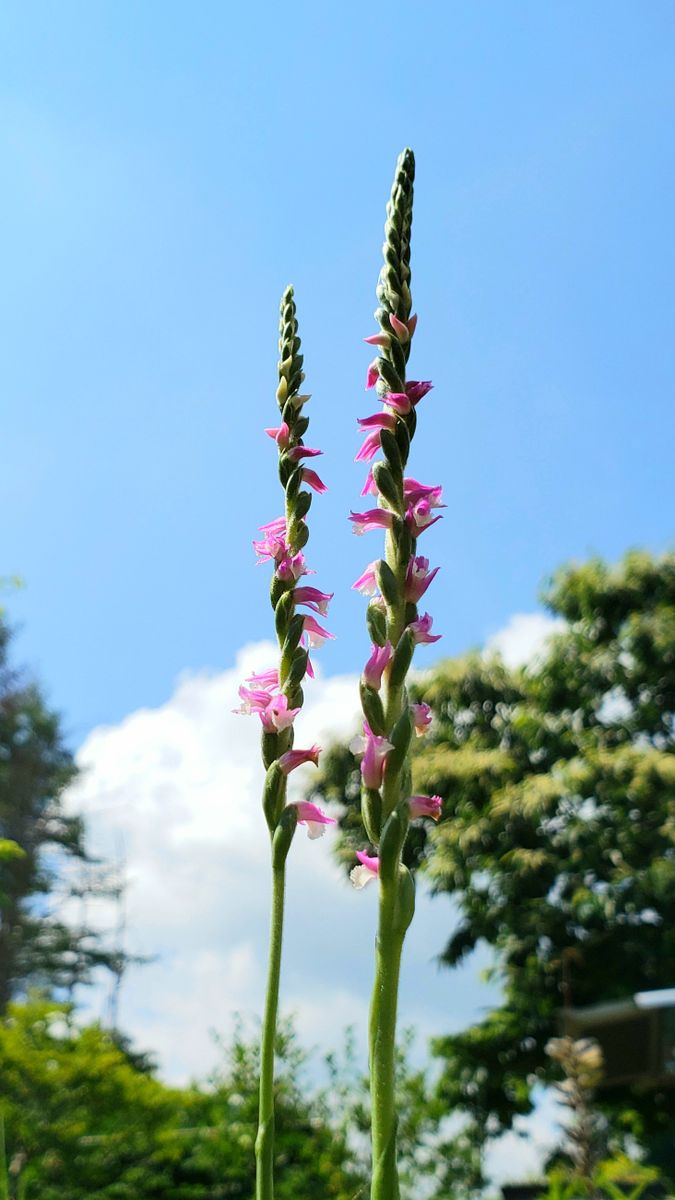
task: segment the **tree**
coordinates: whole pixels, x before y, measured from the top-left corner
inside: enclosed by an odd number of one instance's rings
[[[103,947],[99,936],[85,927],[75,930],[57,915],[57,898],[68,898],[74,891],[65,869],[66,863],[87,863],[82,819],[64,812],[60,794],[77,773],[72,756],[65,745],[58,716],[48,708],[38,687],[11,668],[8,653],[10,633],[0,617],[0,1014],[12,998],[34,984],[50,988],[69,987],[87,980],[94,967],[111,965],[112,957]],[[101,886],[95,879],[89,885],[95,892]]]
[[[560,570],[543,595],[547,609],[565,622],[536,663],[512,672],[500,661],[475,654],[460,661],[441,663],[422,689],[436,716],[430,737],[418,745],[414,787],[445,797],[443,820],[430,836],[419,828],[407,848],[409,863],[423,867],[435,891],[452,894],[461,916],[441,956],[446,965],[456,965],[482,941],[495,950],[495,972],[503,984],[504,1002],[471,1030],[439,1040],[436,1050],[446,1062],[440,1092],[449,1106],[467,1113],[480,1140],[508,1129],[517,1115],[531,1112],[533,1085],[553,1077],[544,1052],[564,1001],[585,1005],[675,984],[675,556],[630,552],[615,569],[598,560]],[[607,1090],[603,1099],[617,1141],[632,1133],[648,1147],[653,1161],[674,1172],[675,1088]],[[341,748],[328,756],[318,790],[323,797],[347,799],[341,853],[347,858],[357,840],[362,845],[354,764]]]
[[[250,1200],[255,1184],[253,1149],[257,1126],[258,1047],[238,1033],[223,1049],[223,1063],[207,1087],[170,1088],[161,1082],[147,1065],[141,1069],[108,1032],[95,1025],[78,1029],[71,1006],[35,999],[27,1005],[12,1005],[0,1027],[0,1118],[4,1118],[12,1193],[36,1200],[232,1200]],[[315,1090],[305,1091],[303,1072],[306,1058],[290,1025],[280,1031],[278,1079],[279,1122],[276,1146],[279,1200],[354,1200],[366,1179],[343,1134],[331,1117],[327,1098]]]

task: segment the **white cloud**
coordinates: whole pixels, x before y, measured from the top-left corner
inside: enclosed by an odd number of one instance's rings
[[[540,1179],[545,1160],[560,1140],[560,1109],[552,1092],[538,1089],[538,1103],[535,1112],[527,1118],[517,1118],[514,1130],[497,1139],[489,1148],[486,1155],[485,1169],[488,1176],[501,1182],[523,1182],[533,1179]]]
[[[506,626],[490,637],[486,643],[485,654],[499,653],[507,666],[512,668],[535,662],[537,658],[545,649],[550,636],[564,628],[564,622],[559,618],[553,618],[543,613],[515,613],[509,620]]]
[[[242,677],[275,662],[275,646],[263,642],[245,647],[229,671],[183,675],[165,705],[132,713],[118,725],[96,728],[77,754],[82,773],[67,795],[67,803],[86,818],[90,849],[108,860],[119,860],[122,848],[127,881],[125,950],[152,957],[151,963],[129,970],[121,990],[120,1025],[142,1047],[156,1052],[165,1078],[178,1082],[208,1073],[219,1057],[210,1030],[228,1035],[236,1013],[260,1014],[263,999],[269,903],[269,846],[259,800],[263,775],[259,752],[259,722],[232,713]],[[353,891],[331,859],[329,833],[321,842],[310,842],[299,829],[289,858],[286,925],[282,982],[282,1010],[296,1012],[305,1043],[327,1049],[340,1045],[345,1025],[354,1024],[364,1060],[377,896]],[[401,984],[400,1023],[416,1026],[420,1056],[428,1037],[458,1029],[477,1019],[498,998],[495,987],[478,981],[487,956],[479,953],[453,974],[439,969],[436,961],[453,924],[453,907],[446,897],[431,899],[420,888],[413,932],[406,942]],[[306,703],[296,728],[297,745],[322,744],[350,736],[359,716],[356,676],[320,677],[306,686]],[[109,902],[100,902],[87,915],[111,931],[119,917]],[[81,996],[91,1015],[100,1016],[106,1004],[103,985]],[[311,766],[290,777],[296,795],[311,777]],[[519,1160],[515,1145],[509,1163]]]
[[[82,775],[68,793],[68,804],[85,815],[91,849],[112,861],[123,857],[128,885],[126,902],[127,950],[155,958],[149,965],[131,971],[122,989],[122,1023],[141,1043],[158,1051],[166,1075],[178,1079],[207,1071],[215,1057],[209,1027],[227,1028],[235,1012],[261,1010],[268,918],[269,840],[259,804],[263,770],[259,757],[259,721],[231,713],[238,703],[237,688],[244,676],[275,661],[275,647],[264,642],[242,649],[234,669],[217,674],[202,673],[182,676],[171,699],[158,709],[137,711],[116,726],[94,729],[77,756]],[[289,870],[285,1003],[301,1012],[322,1005],[328,1022],[343,1024],[346,1012],[360,1013],[361,997],[343,986],[332,991],[327,977],[314,969],[328,929],[333,950],[344,941],[342,911],[351,899],[325,845],[309,845],[301,830],[293,848]],[[306,707],[297,728],[302,744],[344,736],[356,721],[357,681],[338,677],[308,685]],[[91,914],[99,925],[112,929],[117,918],[110,902],[99,902]],[[303,972],[298,962],[303,945],[310,951],[307,970]],[[304,786],[299,771],[291,779],[296,793]],[[343,973],[335,963],[335,982]]]

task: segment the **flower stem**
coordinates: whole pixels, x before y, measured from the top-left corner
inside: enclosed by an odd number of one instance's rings
[[[372,1167],[371,1200],[398,1200],[399,1192],[396,1143],[397,1125],[395,1074],[396,1025],[399,974],[404,932],[396,927],[396,918],[398,878],[387,882],[380,880],[379,897],[379,917],[376,951],[375,975],[370,1014],[370,1048]]]
[[[284,911],[285,881],[285,863],[274,867],[272,875],[272,902],[267,986],[261,1044],[259,1108],[259,1124],[256,1142],[256,1200],[274,1200],[274,1067]]]

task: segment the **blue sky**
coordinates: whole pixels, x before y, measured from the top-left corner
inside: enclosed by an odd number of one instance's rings
[[[238,646],[269,632],[265,571],[252,569],[250,541],[256,525],[279,512],[272,449],[259,432],[274,421],[277,303],[287,280],[296,286],[312,401],[313,440],[327,448],[321,467],[332,493],[314,507],[312,552],[320,584],[337,593],[332,621],[339,640],[324,653],[326,671],[356,669],[364,653],[361,600],[348,589],[374,545],[352,538],[345,517],[361,486],[354,419],[370,410],[363,384],[385,205],[397,151],[410,143],[418,163],[413,284],[420,323],[412,362],[415,375],[434,378],[436,389],[425,402],[413,459],[417,475],[446,485],[447,520],[428,534],[427,551],[444,566],[431,602],[448,654],[481,642],[514,612],[533,609],[540,580],[563,559],[596,551],[614,558],[631,544],[663,549],[672,535],[673,238],[673,8],[667,3],[367,4],[69,3],[5,4],[0,15],[3,275],[1,310],[3,423],[0,493],[6,514],[1,570],[23,575],[27,588],[9,604],[22,629],[17,649],[43,678],[75,744],[94,726],[166,698],[180,670],[229,665]]]

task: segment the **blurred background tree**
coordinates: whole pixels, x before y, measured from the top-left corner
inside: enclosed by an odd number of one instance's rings
[[[107,949],[101,936],[82,922],[78,926],[59,917],[59,911],[77,896],[80,902],[90,896],[108,894],[104,874],[87,856],[82,818],[66,813],[61,802],[62,790],[74,779],[77,769],[64,741],[58,715],[50,710],[38,686],[11,667],[9,660],[10,632],[0,616],[0,1013],[4,1012],[9,1002],[35,984],[50,991],[68,989],[89,980],[97,966],[119,970],[119,951]],[[73,864],[88,868],[85,873],[72,870]]]
[[[72,1006],[36,999],[26,1004],[12,1004],[0,1028],[0,1115],[5,1124],[11,1196],[39,1200],[204,1200],[250,1200],[255,1184],[253,1151],[258,1119],[257,1098],[259,1047],[257,1033],[248,1038],[240,1025],[231,1040],[221,1043],[221,1064],[206,1085],[170,1089],[157,1078],[151,1064],[128,1055],[109,1032],[96,1025],[78,1027]],[[308,1079],[309,1052],[299,1044],[293,1024],[287,1020],[280,1031],[278,1044],[277,1109],[277,1194],[281,1200],[354,1200],[366,1190],[369,1173],[367,1129],[368,1082],[356,1065],[353,1041],[348,1038],[343,1052],[329,1059],[327,1084]],[[448,1195],[444,1182],[452,1162],[444,1160],[436,1134],[441,1102],[428,1106],[429,1085],[424,1071],[410,1066],[407,1046],[399,1060],[402,1136],[403,1200],[440,1200]]]
[[[407,847],[409,865],[422,867],[432,890],[453,896],[459,919],[440,956],[452,968],[482,942],[494,950],[493,976],[501,982],[504,1002],[467,1031],[438,1040],[435,1048],[444,1065],[439,1094],[448,1108],[466,1115],[470,1137],[479,1145],[510,1128],[515,1118],[533,1110],[533,1087],[552,1078],[544,1047],[558,1029],[558,1014],[563,1004],[587,1005],[675,985],[675,558],[632,551],[614,568],[598,560],[562,568],[549,583],[543,598],[547,609],[564,623],[533,663],[511,671],[498,659],[476,655],[439,664],[420,684],[420,696],[433,705],[435,720],[430,735],[417,744],[415,788],[444,797],[443,818],[437,829],[415,828]],[[617,1087],[601,1095],[617,1149],[637,1138],[651,1161],[675,1175],[675,1088]],[[326,757],[316,791],[319,799],[346,803],[338,852],[346,862],[365,841],[360,819],[358,770],[349,751],[337,746]]]

